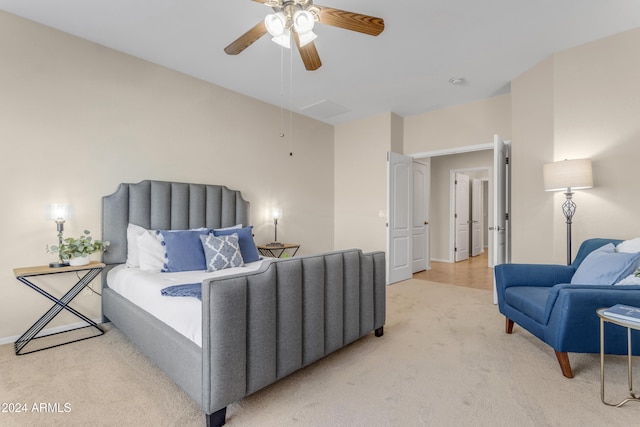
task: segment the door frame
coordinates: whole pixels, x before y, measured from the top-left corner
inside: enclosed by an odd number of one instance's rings
[[[428,158],[440,156],[467,153],[477,151],[490,150],[494,150],[494,142],[487,143],[436,150],[407,154],[408,157],[412,157],[417,161]],[[493,168],[492,166],[489,175],[489,218],[493,218],[492,214],[493,210],[493,205],[492,198],[493,194],[492,185]],[[493,267],[492,260],[493,238],[492,233],[488,233],[488,242],[487,242],[489,254],[489,266]],[[453,262],[452,250],[450,249],[449,262]],[[432,203],[429,199],[428,203]],[[430,241],[426,243],[430,245]],[[429,193],[429,198],[432,196]],[[429,235],[429,241],[431,236]]]

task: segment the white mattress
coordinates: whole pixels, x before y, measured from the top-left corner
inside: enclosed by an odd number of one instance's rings
[[[174,285],[196,283],[208,278],[226,276],[244,272],[257,270],[264,261],[260,260],[240,267],[226,269],[213,272],[197,271],[167,273],[143,271],[138,268],[127,267],[123,264],[112,269],[108,272],[107,279],[108,287],[157,318],[201,347],[202,343],[202,312],[201,301],[194,297],[171,297],[160,294],[162,289]]]

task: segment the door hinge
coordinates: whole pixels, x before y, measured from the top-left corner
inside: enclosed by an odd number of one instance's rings
[[[458,216],[457,213],[454,213],[454,219],[457,219]]]
[[[505,159],[505,164],[507,164],[508,166],[510,158],[507,156]]]
[[[456,180],[454,180],[454,185],[457,185],[458,183],[458,181]]]
[[[509,213],[505,213],[505,220],[508,221],[509,219]]]
[[[457,252],[457,248],[458,247],[454,248],[454,252]]]

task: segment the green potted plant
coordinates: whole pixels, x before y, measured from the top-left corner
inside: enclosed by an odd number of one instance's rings
[[[110,243],[109,241],[93,240],[89,230],[84,230],[83,235],[78,238],[69,238],[63,239],[61,244],[57,245],[53,245],[47,248],[49,253],[58,253],[61,261],[66,262],[73,266],[84,265],[89,264],[89,255],[98,252],[104,252]]]

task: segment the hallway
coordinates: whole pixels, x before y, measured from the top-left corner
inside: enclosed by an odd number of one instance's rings
[[[493,269],[488,267],[488,252],[486,249],[483,253],[475,257],[470,257],[468,260],[455,263],[435,262],[431,261],[431,270],[422,271],[414,274],[412,278],[417,279],[450,284],[461,286],[487,290],[493,290]]]

